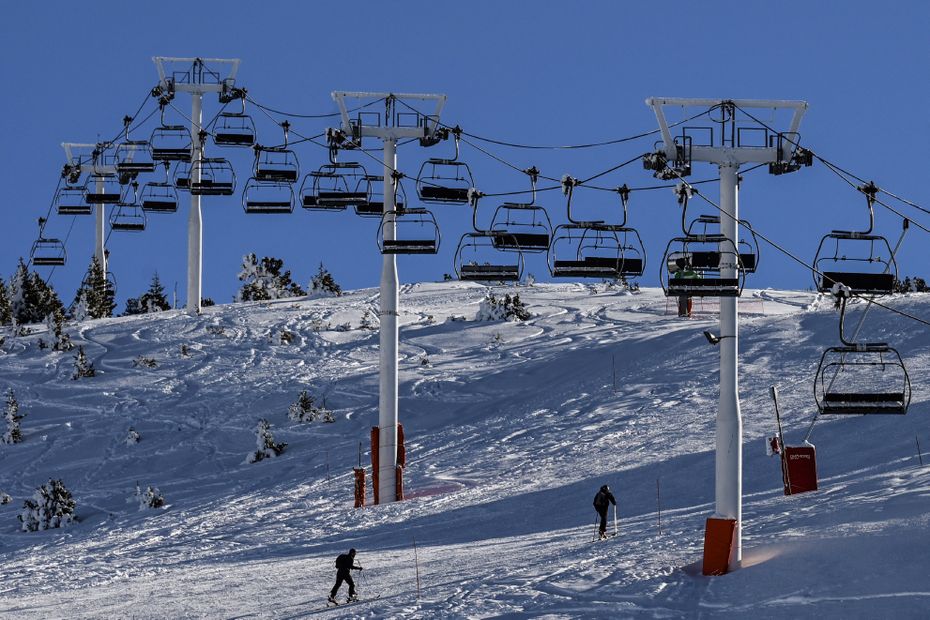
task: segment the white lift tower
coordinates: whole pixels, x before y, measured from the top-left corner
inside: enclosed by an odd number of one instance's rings
[[[341,130],[348,142],[358,144],[366,137],[379,138],[383,144],[384,214],[395,211],[394,202],[397,166],[396,147],[399,139],[433,140],[438,126],[439,117],[447,97],[440,94],[415,94],[335,91],[331,95],[339,107],[341,115]],[[396,254],[383,254],[380,284],[380,329],[378,465],[379,502],[383,503],[397,501],[397,475],[398,375],[398,283]],[[346,100],[371,101],[384,100],[385,104],[383,119],[380,113],[364,112],[352,119],[346,106]],[[430,116],[395,111],[396,101],[434,102],[435,107]],[[397,227],[391,218],[385,218],[383,236],[385,241],[394,241]]]
[[[738,243],[738,173],[740,165],[748,163],[767,163],[773,175],[798,169],[798,128],[808,103],[802,101],[768,100],[732,100],[653,97],[644,102],[655,111],[662,138],[659,153],[665,158],[666,178],[674,179],[689,173],[692,160],[718,165],[720,178],[720,228],[728,246],[733,247]],[[708,520],[708,532],[705,538],[705,569],[706,573],[712,520],[726,521],[733,530],[732,539],[726,542],[730,552],[726,563],[728,570],[738,568],[741,562],[742,426],[738,388],[738,297],[721,297],[719,346],[720,354],[719,406],[716,425],[715,518]],[[673,137],[666,116],[666,108],[709,109],[713,123],[711,127],[676,126],[679,135]],[[721,264],[721,278],[738,278],[738,262],[730,260],[728,265]],[[788,128],[783,131],[771,128],[778,118],[790,113]],[[762,122],[756,117],[772,114],[773,122]],[[733,255],[721,246],[721,257]]]

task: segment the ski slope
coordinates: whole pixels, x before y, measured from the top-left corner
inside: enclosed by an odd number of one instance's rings
[[[833,302],[806,291],[746,291],[742,302],[740,390],[744,425],[744,568],[720,578],[700,575],[704,522],[714,511],[714,439],[719,354],[701,332],[717,330],[713,306],[698,304],[692,320],[679,319],[659,289],[631,293],[601,285],[539,284],[517,290],[535,318],[523,323],[474,321],[486,287],[450,281],[401,287],[400,414],[407,438],[406,502],[354,510],[351,479],[361,443],[367,467],[369,428],[377,424],[378,332],[358,329],[366,308],[377,315],[377,290],[359,290],[337,298],[248,303],[207,308],[195,318],[178,311],[86,322],[69,328],[97,368],[98,376],[72,382],[73,355],[38,349],[40,333],[7,341],[0,356],[0,388],[13,387],[23,413],[24,443],[0,446],[0,489],[15,500],[0,507],[0,618],[300,618],[309,617],[434,618],[681,618],[712,617],[927,618],[930,606],[930,453],[920,467],[916,442],[930,452],[927,376],[930,365],[930,331],[898,315],[875,308],[862,335],[897,345],[910,370],[915,396],[908,416],[856,416],[817,421],[810,440],[816,445],[821,491],[784,498],[778,460],[766,456],[764,440],[776,426],[768,386],[778,385],[787,442],[800,443],[813,416],[813,376],[823,348],[839,342]],[[77,502],[77,522],[67,529],[20,533],[21,502],[50,477],[62,478]],[[359,550],[361,595],[381,598],[342,609],[322,610],[335,574],[332,560],[351,546]],[[592,496],[606,482],[619,501],[620,536],[594,544]],[[286,414],[302,388],[325,398],[337,422],[293,424]],[[280,457],[248,465],[256,421],[269,419],[276,439],[290,444]],[[158,486],[168,507],[141,511],[132,495],[137,484]],[[918,316],[929,316],[930,296],[913,294],[886,302]],[[134,367],[139,355],[156,359],[157,368]],[[130,425],[143,436],[135,446],[125,442]],[[282,330],[295,335],[290,344],[280,344]]]

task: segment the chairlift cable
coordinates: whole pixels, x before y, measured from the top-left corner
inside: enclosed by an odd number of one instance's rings
[[[341,116],[341,112],[337,112],[324,114],[303,114],[286,112],[279,110],[260,104],[250,97],[246,96],[246,100],[261,109],[288,117],[314,119],[333,118]],[[383,102],[387,98],[381,98],[348,110],[347,113],[351,113],[371,106]]]

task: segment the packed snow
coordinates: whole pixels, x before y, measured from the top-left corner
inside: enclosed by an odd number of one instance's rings
[[[838,314],[831,299],[806,291],[746,291],[741,301],[740,382],[744,428],[743,568],[722,577],[701,575],[704,521],[714,513],[714,433],[719,353],[701,333],[718,329],[715,302],[696,300],[694,317],[682,320],[660,290],[629,291],[605,285],[550,284],[494,289],[497,297],[516,292],[534,317],[524,321],[476,321],[487,287],[450,281],[401,287],[400,416],[407,438],[406,501],[354,510],[352,467],[369,464],[369,432],[377,424],[378,334],[359,325],[377,321],[378,293],[370,288],[331,298],[277,300],[208,307],[197,318],[175,311],[70,324],[66,329],[92,362],[97,375],[73,380],[75,353],[38,349],[45,326],[26,336],[5,339],[0,356],[0,389],[13,388],[20,407],[23,443],[0,445],[0,490],[14,500],[0,506],[0,616],[12,618],[301,618],[305,617],[440,618],[676,618],[715,617],[926,618],[930,613],[930,444],[926,380],[930,362],[930,330],[881,308],[871,311],[863,337],[886,340],[900,350],[914,383],[914,400],[907,416],[851,416],[817,421],[810,439],[817,448],[820,491],[784,497],[779,462],[764,450],[776,424],[768,387],[778,385],[787,444],[800,444],[814,415],[813,379],[823,348],[838,344]],[[24,503],[49,479],[62,479],[77,504],[74,522],[64,528],[25,533],[18,518]],[[352,547],[358,549],[360,603],[326,610],[325,599],[335,577],[334,558]],[[618,498],[619,536],[593,543],[593,495],[606,483]],[[304,389],[334,415],[335,422],[296,422],[287,413]],[[275,442],[288,444],[280,454],[250,464],[259,419],[266,419]],[[930,296],[912,293],[885,300],[892,307],[926,318]]]

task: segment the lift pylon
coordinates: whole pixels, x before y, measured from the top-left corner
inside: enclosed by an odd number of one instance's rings
[[[692,162],[706,162],[718,165],[720,176],[720,214],[721,254],[739,247],[738,172],[740,165],[748,163],[769,163],[770,173],[779,174],[798,170],[800,153],[798,128],[808,103],[801,101],[665,98],[649,98],[644,102],[655,112],[661,136],[656,152],[645,159],[645,164],[663,178],[681,180],[690,173]],[[727,546],[723,572],[738,568],[741,562],[742,426],[738,389],[738,297],[721,297],[720,334],[717,344],[720,348],[720,397],[717,417],[715,483],[716,508],[714,517],[708,520],[705,538],[705,573],[711,559],[720,556],[721,545]],[[673,125],[667,120],[666,110],[673,108],[691,116],[703,108],[710,121]],[[719,274],[721,279],[736,279],[739,273],[739,260],[730,260],[720,264]],[[766,124],[757,117],[770,112],[774,120]],[[787,121],[787,129],[780,131],[772,126]],[[672,136],[672,126],[681,134]]]

